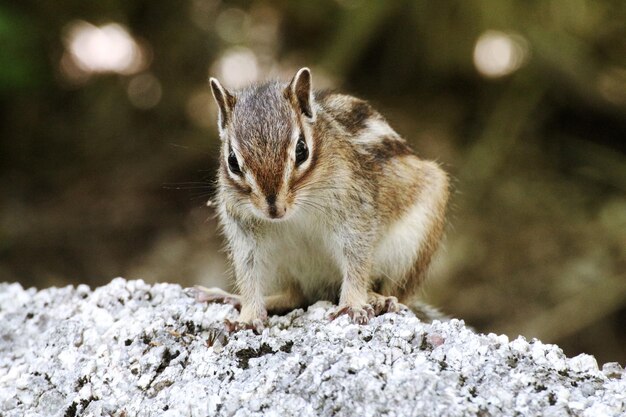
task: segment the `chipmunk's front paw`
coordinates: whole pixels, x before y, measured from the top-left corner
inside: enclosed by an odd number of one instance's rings
[[[371,306],[366,304],[361,307],[339,306],[335,312],[331,313],[330,318],[331,320],[335,320],[337,318],[342,315],[348,315],[353,323],[363,325],[368,323],[370,319],[374,317],[374,311]]]
[[[406,308],[405,306],[399,303],[397,298],[393,296],[385,296],[371,292],[368,298],[368,302],[372,307],[376,316],[387,313],[399,312],[402,308]]]
[[[235,321],[226,320],[225,323],[226,330],[231,333],[243,330],[253,330],[256,334],[260,334],[265,328],[264,324],[267,319],[267,312],[263,309],[253,309],[249,308],[243,308],[237,320]]]
[[[260,319],[256,319],[249,322],[239,321],[231,321],[226,319],[224,323],[225,325],[225,329],[228,333],[232,333],[244,330],[252,330],[256,334],[261,334],[265,327],[263,321]]]

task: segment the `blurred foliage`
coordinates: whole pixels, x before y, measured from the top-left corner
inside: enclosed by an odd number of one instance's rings
[[[9,92],[36,86],[45,75],[42,70],[42,62],[38,59],[29,56],[29,52],[35,47],[36,40],[32,33],[28,31],[27,24],[28,20],[16,14],[13,14],[7,9],[0,7],[0,60],[3,64],[0,68],[0,91],[5,92]]]
[[[482,331],[506,332],[558,343],[571,355],[584,351],[598,355],[599,361],[626,360],[626,60],[626,3],[622,1],[560,0],[525,1],[469,0],[461,2],[326,0],[313,2],[188,0],[184,2],[25,0],[0,5],[0,279],[42,287],[82,282],[97,286],[116,276],[226,286],[226,267],[212,211],[204,206],[212,188],[218,143],[214,111],[207,85],[209,73],[231,81],[278,76],[288,78],[299,66],[311,66],[316,85],[346,90],[373,102],[424,157],[439,160],[456,180],[445,251],[441,253],[426,292],[427,299]],[[87,73],[72,63],[71,36],[78,20],[97,26],[114,22],[127,29],[143,52],[143,67],[128,73]],[[519,49],[523,61],[508,74],[490,78],[475,55],[481,38],[497,32]]]

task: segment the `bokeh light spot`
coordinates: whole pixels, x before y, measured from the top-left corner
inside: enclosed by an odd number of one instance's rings
[[[189,16],[191,20],[198,28],[206,31],[210,31],[214,29],[217,10],[220,3],[219,0],[191,0],[189,11]]]
[[[478,71],[483,75],[487,77],[494,78],[501,77],[513,73],[521,67],[527,56],[528,52],[527,43],[524,38],[518,35],[511,35],[503,32],[490,30],[482,34],[477,41],[474,50],[474,63]]]
[[[71,58],[78,68],[87,73],[110,73],[131,74],[141,70],[145,63],[141,49],[125,27],[116,23],[111,23],[98,27],[83,21],[71,23],[68,29],[65,44]]]
[[[217,18],[215,24],[216,33],[224,40],[231,43],[236,43],[245,41],[247,37],[250,25],[250,19],[247,13],[240,9],[234,8],[229,8],[220,13]]]
[[[136,107],[140,109],[149,109],[155,106],[160,102],[162,95],[162,89],[161,84],[155,76],[149,73],[145,73],[133,77],[130,81],[127,88],[127,92],[130,102]]]
[[[194,92],[188,99],[186,107],[186,112],[188,117],[194,125],[203,128],[212,128],[215,120],[217,120],[217,113],[213,111],[214,107],[210,105],[213,101],[212,93],[209,90],[207,86]]]
[[[258,61],[255,55],[250,49],[243,47],[233,47],[225,51],[223,55],[219,58],[211,69],[211,74],[218,77],[224,84],[228,88],[240,88],[257,81],[259,74],[259,66]]]
[[[617,67],[610,67],[600,73],[597,83],[598,88],[601,95],[605,100],[617,105],[626,105],[626,69]]]

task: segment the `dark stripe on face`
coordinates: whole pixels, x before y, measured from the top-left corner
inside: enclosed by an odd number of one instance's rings
[[[310,150],[309,156],[310,162],[308,166],[305,171],[301,173],[299,177],[292,177],[289,185],[289,189],[297,188],[306,182],[313,172],[318,161],[319,150],[320,148],[319,144],[319,140],[315,131],[320,130],[319,124],[323,122],[320,119],[317,126],[315,126],[313,136],[312,138],[313,146]],[[301,125],[299,129],[302,129]]]
[[[276,217],[277,213],[276,200],[276,195],[269,195],[266,197],[266,201],[268,205],[268,209],[269,213],[272,218]]]
[[[230,186],[243,195],[246,196],[250,194],[252,190],[248,185],[241,184],[233,179],[228,173],[228,169],[222,159],[222,162],[220,166],[221,176]]]
[[[264,162],[260,161],[250,161],[250,169],[255,175],[255,179],[258,186],[264,196],[278,195],[282,181],[286,156],[279,153],[276,157]]]

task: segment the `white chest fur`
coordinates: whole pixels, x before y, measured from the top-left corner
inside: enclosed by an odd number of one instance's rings
[[[310,215],[302,215],[286,221],[273,224],[264,238],[263,246],[267,246],[268,268],[268,282],[266,287],[270,293],[283,287],[284,281],[293,281],[298,285],[306,298],[311,300],[326,299],[332,299],[336,297],[342,280],[342,275],[339,262],[341,250],[331,226],[316,216]]]

